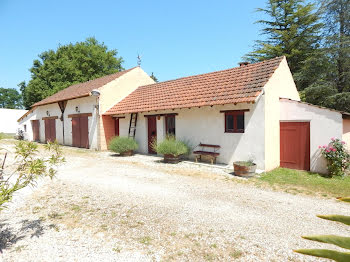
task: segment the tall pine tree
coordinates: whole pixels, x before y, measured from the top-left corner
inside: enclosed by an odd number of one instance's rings
[[[257,40],[255,50],[244,57],[246,60],[253,62],[261,61],[275,57],[284,55],[286,56],[291,70],[293,74],[298,74],[303,67],[303,62],[309,57],[315,55],[315,50],[318,46],[320,41],[320,30],[322,26],[319,14],[316,12],[313,4],[307,3],[303,0],[268,0],[266,8],[258,8],[257,11],[269,16],[269,20],[260,20],[256,22],[265,26],[262,30],[262,34],[266,36],[266,40]],[[306,87],[303,82],[296,79],[298,89],[301,90]]]

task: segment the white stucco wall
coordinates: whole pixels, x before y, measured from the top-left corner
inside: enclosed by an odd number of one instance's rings
[[[28,111],[26,110],[14,109],[10,109],[0,108],[0,133],[4,133],[13,134],[17,133],[17,129],[19,128],[17,120]]]
[[[72,118],[68,118],[68,115],[75,114],[92,113],[92,117],[88,116],[88,127],[89,143],[90,149],[98,149],[97,144],[98,143],[97,138],[97,117],[98,119],[96,105],[98,105],[98,101],[96,97],[89,96],[89,97],[78,98],[76,99],[68,100],[64,114],[64,119],[65,141],[64,145],[72,145]],[[78,111],[76,111],[76,107],[78,107]]]
[[[40,142],[45,142],[45,124],[43,119],[41,118],[50,116],[52,117],[57,116],[60,119],[61,113],[60,109],[57,103],[54,104],[50,104],[41,106],[34,109],[34,111],[27,115],[24,119],[19,122],[19,125],[22,130],[24,130],[24,126],[26,123],[27,127],[27,131],[24,135],[26,140],[28,140],[32,141],[33,139],[33,134],[32,129],[31,120],[39,120],[39,132]],[[56,138],[58,142],[58,143],[62,144],[63,142],[63,128],[62,121],[59,119],[55,119],[56,131]]]
[[[283,99],[279,101],[281,106],[280,115],[280,121],[294,121],[298,122],[306,121],[310,122],[310,170],[314,172],[323,173],[327,173],[326,160],[322,156],[320,152],[319,146],[326,145],[330,142],[332,137],[342,139],[342,117],[341,113],[298,102]]]
[[[170,113],[179,113],[175,116],[176,128],[176,135],[177,139],[185,140],[190,142],[194,147],[200,143],[213,144],[221,146],[220,155],[216,161],[220,163],[232,164],[233,161],[253,159],[257,164],[259,169],[265,169],[264,158],[265,154],[264,149],[264,99],[263,97],[255,104],[242,104],[208,107],[150,112],[139,114],[137,123],[136,140],[139,145],[138,152],[144,153],[148,153],[148,141],[147,118],[143,115],[148,115]],[[245,133],[225,133],[225,124],[224,113],[220,113],[221,110],[239,110],[242,109],[248,109],[251,111],[245,112]],[[165,136],[165,117],[161,117],[157,122],[157,141],[159,142],[163,140]],[[130,115],[126,115],[126,118],[120,120],[120,136],[127,136]]]
[[[88,118],[89,146],[93,149],[97,149],[97,129],[96,127],[97,123],[96,118],[97,120],[95,105],[97,105],[97,99],[94,97],[82,97],[84,98],[73,99],[68,101],[66,107],[64,115],[64,142],[63,139],[63,123],[60,119],[61,113],[58,103],[40,106],[36,108],[33,112],[27,115],[24,119],[19,122],[19,125],[23,131],[23,127],[26,123],[27,127],[27,131],[25,134],[25,139],[32,141],[33,139],[33,134],[32,129],[31,120],[39,120],[40,129],[39,134],[40,138],[40,142],[45,142],[45,127],[44,120],[42,120],[43,117],[47,117],[47,111],[49,112],[49,116],[56,116],[59,118],[55,120],[56,126],[56,137],[57,141],[61,144],[68,145],[72,145],[72,118],[68,118],[68,115],[72,114],[85,113],[91,113],[94,115]],[[78,111],[76,111],[76,106],[78,106]]]
[[[280,129],[279,125],[280,113],[280,106],[279,99],[280,97],[287,98],[299,101],[300,99],[299,95],[286,59],[284,58],[281,62],[279,66],[266,84],[264,88],[265,104],[265,147],[266,145],[265,154],[265,166],[267,171],[275,168],[280,165]]]

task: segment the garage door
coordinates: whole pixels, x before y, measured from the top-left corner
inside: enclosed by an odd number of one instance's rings
[[[280,166],[287,168],[303,170],[310,170],[310,122],[280,122]]]
[[[72,117],[72,145],[75,147],[85,148],[89,148],[88,126],[88,117],[86,116],[79,116],[77,117]]]
[[[45,142],[52,142],[56,140],[56,130],[55,119],[46,119],[44,120],[45,124]]]

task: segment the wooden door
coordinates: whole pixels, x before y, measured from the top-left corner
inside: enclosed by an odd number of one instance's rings
[[[89,148],[88,126],[88,117],[86,116],[79,116],[77,117],[72,117],[72,145],[75,147],[85,148]]]
[[[153,141],[157,142],[157,134],[156,121],[156,117],[154,116],[150,117],[148,117],[148,153],[151,154],[156,154],[156,153],[153,149],[151,145],[152,145]]]
[[[40,133],[39,133],[40,131],[39,120],[33,120],[31,121],[32,127],[33,137],[33,141],[40,141]]]
[[[115,136],[119,136],[119,118],[115,118]]]
[[[280,166],[287,168],[303,170],[310,170],[310,122],[280,122]]]
[[[56,139],[56,132],[55,119],[46,119],[44,120],[45,124],[45,142],[54,142]]]
[[[88,117],[86,116],[82,116],[84,117],[80,117],[80,147],[89,149],[89,144],[88,127]]]
[[[72,146],[75,147],[80,147],[80,118],[78,117],[73,117],[72,120]]]

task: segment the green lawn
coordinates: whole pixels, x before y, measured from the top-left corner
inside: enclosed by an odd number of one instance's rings
[[[323,177],[319,174],[303,171],[289,169],[283,168],[277,168],[277,169],[264,173],[260,177],[255,180],[259,185],[264,186],[269,186],[275,189],[282,190],[286,192],[293,193],[300,193],[321,195],[325,197],[329,197],[350,196],[350,175],[343,178],[336,177],[330,178]]]
[[[0,139],[13,139],[15,135],[15,134],[4,133],[0,133]]]

